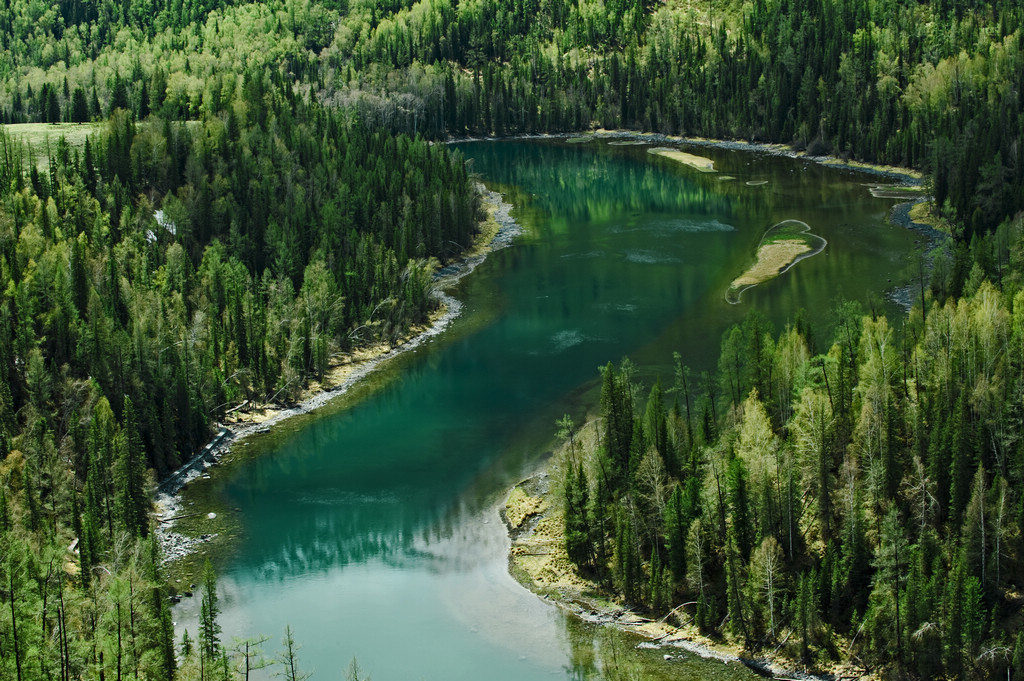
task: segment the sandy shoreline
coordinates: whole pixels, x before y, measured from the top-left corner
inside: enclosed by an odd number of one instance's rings
[[[346,392],[390,359],[417,347],[442,332],[462,313],[462,302],[445,292],[483,262],[490,253],[510,245],[522,231],[510,213],[512,206],[504,201],[498,192],[488,190],[481,184],[480,189],[487,217],[481,225],[481,233],[462,258],[435,272],[433,295],[441,304],[427,324],[412,329],[396,343],[379,343],[348,353],[330,366],[322,383],[311,382],[294,405],[260,404],[235,412],[216,425],[219,434],[187,463],[158,486],[154,501],[157,519],[156,533],[165,565],[197,551],[201,545],[216,538],[218,534],[205,534],[195,538],[174,531],[174,524],[182,509],[181,490],[192,481],[205,475],[206,469],[217,464],[233,445],[254,435],[267,432],[275,425],[289,418],[315,411]]]

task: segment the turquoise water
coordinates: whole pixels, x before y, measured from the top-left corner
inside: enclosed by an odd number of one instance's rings
[[[613,678],[636,663],[639,678],[747,678],[744,669],[692,659],[663,661],[659,652],[635,650],[636,639],[575,621],[519,586],[507,573],[507,539],[496,508],[507,488],[536,468],[551,444],[555,418],[567,411],[580,418],[593,403],[598,365],[628,355],[641,366],[642,380],[665,375],[674,349],[695,369],[713,368],[722,331],[755,308],[780,325],[799,308],[806,308],[818,334],[827,333],[829,311],[838,293],[851,298],[875,297],[900,283],[915,237],[886,220],[894,200],[873,198],[865,186],[872,178],[789,159],[727,151],[695,150],[715,159],[719,174],[701,174],[638,147],[519,141],[459,144],[481,178],[506,195],[525,231],[515,245],[495,253],[452,292],[467,304],[465,312],[444,334],[391,362],[357,390],[314,415],[286,422],[269,434],[235,447],[245,454],[188,490],[189,498],[214,498],[235,512],[242,530],[238,547],[220,568],[225,637],[269,634],[271,653],[288,623],[301,643],[301,665],[318,679],[339,679],[353,655],[375,681],[435,679],[448,681]],[[729,305],[724,295],[730,281],[744,269],[765,229],[785,219],[800,219],[829,242],[824,252],[769,283],[746,291],[739,305]],[[189,626],[198,606],[192,598],[175,611],[180,626]]]

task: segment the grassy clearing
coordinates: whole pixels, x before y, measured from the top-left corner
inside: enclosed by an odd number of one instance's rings
[[[756,262],[739,277],[732,282],[732,288],[752,286],[761,283],[775,276],[792,263],[800,256],[813,250],[810,245],[800,240],[792,240],[786,239],[762,245],[759,249]]]
[[[878,198],[887,198],[911,200],[927,197],[926,188],[922,185],[886,184],[866,184],[872,196]]]
[[[678,150],[664,147],[656,147],[648,149],[649,153],[667,158],[683,164],[702,172],[709,173],[716,172],[713,160]]]
[[[586,143],[591,141],[596,138],[592,135],[581,135],[567,138],[566,141],[568,143],[575,144]]]
[[[786,220],[775,225],[766,232],[762,239],[761,245],[798,239],[810,242],[821,238],[809,233],[810,226],[801,221],[795,220]]]
[[[536,515],[541,509],[542,501],[540,497],[529,495],[521,485],[514,487],[506,502],[505,511],[506,521],[513,532],[521,529],[526,520]]]
[[[914,223],[923,224],[948,234],[952,234],[953,226],[938,211],[933,201],[921,201],[913,206],[909,212],[909,217]]]
[[[63,136],[72,149],[80,149],[84,147],[86,138],[101,127],[103,123],[59,123],[55,124],[41,123],[27,123],[23,124],[8,124],[3,126],[4,130],[14,141],[23,143],[40,166],[46,167],[48,161],[48,157],[56,148],[57,143]]]
[[[492,200],[485,200],[483,204],[485,215],[479,226],[479,231],[468,248],[460,255],[465,260],[485,254],[491,249],[493,241],[502,228],[495,215],[499,207],[497,202]],[[486,195],[487,189],[483,184],[478,184],[478,189],[482,195]]]
[[[846,160],[831,158],[827,158],[821,161],[822,165],[871,171],[888,175],[901,175],[913,180],[920,181],[924,179],[924,174],[917,170],[908,168],[863,162],[852,160]],[[805,156],[813,158],[803,152],[799,156]]]
[[[731,303],[738,303],[741,293],[748,288],[765,282],[781,274],[803,259],[815,255],[824,249],[826,242],[822,237],[810,233],[808,224],[795,220],[788,220],[774,226],[768,230],[760,242],[754,263],[731,283],[725,298]]]

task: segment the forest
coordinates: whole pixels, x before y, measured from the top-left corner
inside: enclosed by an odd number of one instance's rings
[[[833,311],[834,338],[824,343],[804,316],[776,331],[756,312],[723,336],[717,372],[693,376],[677,353],[675,380],[667,390],[658,382],[644,398],[631,362],[603,367],[596,447],[574,437],[560,466],[566,552],[580,572],[643,611],[697,625],[706,634],[734,639],[750,650],[785,650],[792,658],[827,668],[830,661],[852,660],[889,677],[1002,678],[1024,674],[1024,634],[1019,627],[1024,531],[1024,321],[1024,221],[1018,219],[973,245],[971,272],[959,283],[959,299],[942,295],[949,282],[922,282],[927,301],[898,326],[850,301]]]
[[[627,369],[605,368],[602,408],[608,426],[599,449],[582,453],[566,485],[569,548],[581,568],[638,606],[659,612],[695,595],[700,626],[762,648],[792,630],[804,659],[834,657],[832,633],[855,640],[858,659],[917,677],[1024,674],[1019,602],[1023,500],[1021,222],[1024,205],[1024,7],[1011,0],[764,0],[700,3],[605,0],[268,0],[11,0],[0,7],[0,122],[95,124],[99,129],[82,147],[55,140],[43,150],[0,133],[0,677],[16,680],[226,678],[242,674],[251,656],[221,642],[212,587],[198,641],[175,643],[150,512],[151,488],[203,444],[226,409],[246,399],[287,402],[346,350],[375,340],[393,339],[431,314],[431,273],[470,244],[480,218],[479,196],[462,158],[435,141],[456,137],[614,128],[786,143],[813,153],[918,168],[957,241],[937,253],[919,305],[904,321],[863,314],[854,302],[839,308],[836,339],[817,338],[800,319],[779,333],[755,316],[725,337],[718,374],[690,378],[681,365],[675,386],[641,401]]]
[[[310,378],[321,378],[334,356],[363,342],[400,336],[409,325],[423,322],[436,303],[430,293],[435,263],[461,253],[478,228],[479,198],[462,162],[445,147],[351,123],[313,102],[301,102],[287,87],[262,73],[253,73],[209,117],[185,124],[151,116],[141,122],[120,107],[80,151],[59,143],[42,166],[10,136],[0,138],[3,157],[0,268],[6,286],[0,301],[0,438],[5,457],[0,465],[0,528],[3,532],[4,613],[1,668],[4,678],[87,678],[132,669],[147,678],[172,678],[175,662],[149,511],[151,485],[191,458],[228,407],[247,399],[288,402]]]
[[[1017,1],[779,0],[688,2],[529,0],[521,2],[427,0],[404,2],[277,0],[255,3],[132,0],[46,4],[16,0],[0,11],[6,51],[0,63],[0,118],[11,122],[103,119],[115,105],[126,105],[141,119],[151,112],[179,121],[215,108],[244,69],[281,68],[296,90],[389,130],[433,137],[570,131],[598,127],[783,142],[808,151],[927,170],[938,207],[969,234],[987,232],[1024,207],[1024,173],[1019,155],[1024,131],[1024,9]]]

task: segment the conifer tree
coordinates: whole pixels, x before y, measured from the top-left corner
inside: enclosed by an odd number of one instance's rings
[[[72,96],[69,118],[70,122],[81,123],[88,122],[90,118],[88,110],[88,105],[84,89],[80,86],[76,86]]]
[[[220,612],[219,603],[216,587],[216,577],[210,561],[206,559],[203,570],[201,590],[201,605],[199,623],[199,645],[201,661],[205,666],[209,667],[215,664],[221,653],[221,645],[220,641],[221,627],[217,620]]]
[[[677,467],[674,454],[669,444],[667,418],[663,401],[663,395],[660,382],[656,382],[652,388],[649,396],[644,414],[643,422],[644,440],[657,451],[662,458],[664,466],[667,471],[674,472]]]
[[[673,487],[666,506],[664,522],[668,555],[668,566],[676,582],[682,583],[686,580],[687,568],[686,558],[687,550],[687,541],[694,512],[688,497],[684,498],[683,487],[677,483]]]
[[[575,466],[569,465],[565,475],[564,490],[564,514],[566,550],[570,560],[583,570],[590,570],[593,562],[588,520],[589,498],[589,488],[586,475],[581,463]]]
[[[738,554],[741,560],[746,563],[749,559],[753,537],[753,533],[751,525],[749,501],[747,492],[746,471],[743,462],[738,458],[734,458],[728,463],[727,474],[727,485],[729,500],[730,525]]]
[[[812,576],[806,573],[801,573],[797,579],[796,616],[796,630],[799,638],[801,659],[806,663],[810,660],[810,646],[812,629],[814,625],[814,608],[813,581]]]
[[[136,416],[130,399],[125,395],[123,411],[124,427],[116,438],[115,449],[114,474],[115,508],[120,521],[132,537],[145,537],[148,532],[148,504],[146,491],[144,487],[144,469],[142,443],[138,432]]]
[[[616,521],[615,568],[616,587],[623,595],[627,602],[635,603],[639,601],[638,595],[642,586],[642,569],[640,563],[635,529],[628,509],[620,506]]]

